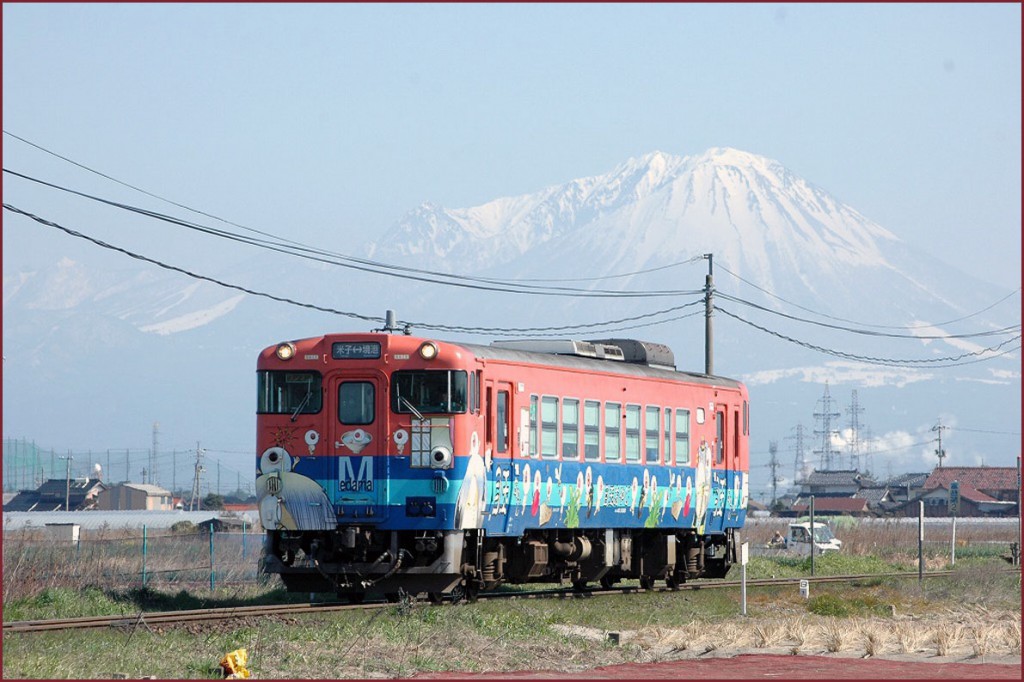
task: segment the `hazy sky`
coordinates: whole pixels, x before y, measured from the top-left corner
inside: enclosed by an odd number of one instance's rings
[[[331,5],[3,4],[3,129],[133,184],[249,226],[345,250],[376,236],[423,200],[460,208],[608,171],[630,157],[658,150],[682,156],[725,145],[771,157],[913,244],[965,271],[1011,290],[1020,285],[1021,145],[1021,12],[1019,4],[806,5],[764,4],[718,5]],[[4,200],[116,241],[145,240],[145,230],[116,222],[102,225],[79,203],[4,178]],[[163,210],[167,208],[78,170],[4,135],[3,166]],[[18,248],[19,233],[4,229],[4,247]]]

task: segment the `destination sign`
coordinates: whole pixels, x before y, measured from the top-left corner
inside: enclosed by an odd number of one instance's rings
[[[332,344],[332,359],[376,359],[381,357],[381,346],[379,342],[337,342]]]

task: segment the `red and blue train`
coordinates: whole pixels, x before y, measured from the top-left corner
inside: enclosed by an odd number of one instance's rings
[[[735,560],[748,499],[749,405],[745,385],[732,379],[677,371],[670,348],[633,339],[508,341],[482,345],[434,340],[402,334],[375,332],[329,335],[280,343],[265,349],[258,358],[257,495],[266,538],[264,571],[279,574],[289,591],[332,592],[356,599],[425,593],[434,598],[471,596],[505,583],[551,582],[608,586],[625,579],[638,579],[643,588],[661,580],[672,586],[693,578],[723,578]]]

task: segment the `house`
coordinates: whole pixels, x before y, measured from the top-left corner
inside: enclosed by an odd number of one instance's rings
[[[106,511],[129,510],[168,511],[173,509],[171,492],[156,485],[132,483],[121,483],[103,491],[97,498],[97,508]]]
[[[885,486],[890,492],[891,501],[900,505],[919,496],[924,488],[924,485],[930,474],[927,471],[922,473],[909,473],[901,474],[892,478],[885,482]]]
[[[47,480],[38,489],[21,491],[4,506],[4,512],[20,512],[31,511],[35,512],[68,510],[78,511],[96,508],[97,497],[107,487],[97,478],[84,478],[72,479],[61,478]]]
[[[882,514],[888,513],[902,505],[897,502],[892,489],[887,485],[877,485],[879,486],[864,487],[852,496],[857,499],[862,499],[866,501],[870,510],[875,513]]]
[[[1017,502],[1017,467],[983,467],[939,467],[934,470],[922,486],[926,492],[941,487],[948,489],[951,482],[955,480],[959,482],[961,491],[967,486],[983,493],[999,501]]]
[[[950,487],[955,480],[958,484],[960,502],[957,517],[999,517],[1012,516],[1017,513],[1017,475],[1015,467],[941,467],[935,469],[923,484],[921,493],[902,507],[902,515],[914,517],[920,513],[918,500],[924,502],[924,513],[926,517],[951,516],[950,501]]]
[[[865,516],[870,514],[869,505],[867,499],[852,497],[815,497],[814,504],[815,515],[828,516],[842,515]],[[802,498],[790,510],[797,516],[802,516],[808,514],[810,510],[809,500]]]
[[[863,487],[878,485],[869,475],[855,470],[829,470],[823,471],[815,470],[799,483],[801,487],[800,492],[801,497],[814,495],[816,500],[820,497],[851,497]]]

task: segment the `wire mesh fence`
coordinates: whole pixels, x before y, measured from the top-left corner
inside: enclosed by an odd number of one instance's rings
[[[30,597],[52,588],[120,590],[139,588],[199,592],[240,584],[266,584],[269,578],[260,571],[264,534],[250,531],[218,531],[209,526],[193,527],[183,531],[136,529],[112,532],[83,531],[75,538],[55,534],[47,529],[28,529],[3,533],[3,601]]]

